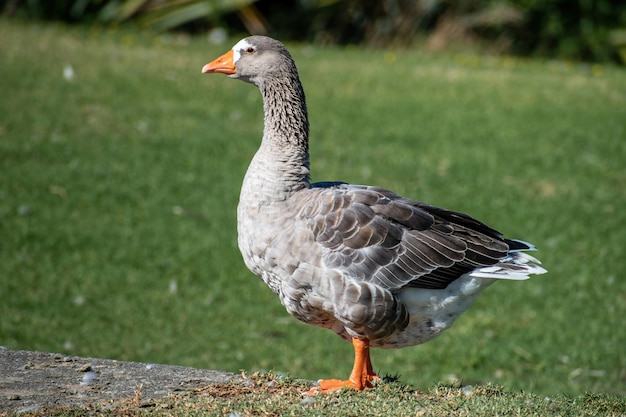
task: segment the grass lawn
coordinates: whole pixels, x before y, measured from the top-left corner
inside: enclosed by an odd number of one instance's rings
[[[232,42],[214,46],[203,39],[172,35],[153,37],[136,32],[77,29],[2,20],[0,28],[0,345],[13,349],[44,350],[86,356],[176,364],[233,371],[272,370],[300,378],[348,377],[353,349],[331,332],[304,325],[289,316],[269,289],[245,269],[236,245],[235,213],[241,179],[262,135],[262,106],[257,88],[216,75],[200,75],[202,66],[231,47]],[[374,367],[382,374],[399,374],[401,381],[423,390],[442,384],[476,385],[491,382],[513,390],[545,395],[599,392],[626,395],[626,255],[626,73],[623,69],[556,62],[540,62],[466,54],[434,55],[418,51],[384,51],[356,48],[339,49],[294,45],[290,48],[298,63],[311,114],[313,180],[337,180],[378,185],[416,199],[474,215],[510,236],[534,242],[549,274],[524,282],[500,282],[488,289],[452,329],[431,343],[412,348],[373,352]]]
[[[434,386],[425,391],[415,390],[400,383],[384,383],[364,392],[344,391],[330,395],[302,396],[308,385],[299,380],[281,377],[271,373],[255,374],[240,383],[211,385],[189,393],[174,395],[161,399],[144,399],[138,389],[133,398],[82,407],[43,410],[24,414],[33,417],[75,417],[88,415],[131,416],[284,416],[319,417],[371,416],[408,417],[422,416],[441,417],[544,416],[622,416],[626,406],[626,399],[602,393],[588,393],[575,397],[560,394],[553,397],[541,397],[527,392],[511,392],[490,384],[458,388],[441,385]]]

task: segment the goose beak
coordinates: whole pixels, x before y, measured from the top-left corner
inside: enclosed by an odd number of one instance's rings
[[[222,73],[226,74],[231,75],[236,73],[236,68],[234,62],[234,54],[233,50],[230,50],[218,58],[207,64],[202,68],[202,73]]]

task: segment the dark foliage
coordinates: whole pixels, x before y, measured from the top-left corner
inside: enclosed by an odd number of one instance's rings
[[[375,46],[408,45],[418,38],[426,38],[434,49],[461,42],[477,42],[497,52],[592,61],[618,61],[626,55],[626,2],[619,0],[351,0],[289,0],[278,2],[269,0],[231,1],[188,0],[184,2],[168,0],[129,1],[125,0],[0,0],[0,9],[5,15],[70,22],[118,22],[132,19],[161,31],[174,28],[190,31],[203,31],[216,26],[226,27],[233,33],[247,32],[271,34],[280,38],[338,44],[357,44],[364,43]]]

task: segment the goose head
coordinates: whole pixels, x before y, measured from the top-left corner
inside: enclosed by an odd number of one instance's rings
[[[260,86],[264,80],[283,77],[287,74],[293,73],[295,66],[293,59],[282,43],[272,38],[261,36],[250,36],[239,41],[232,49],[203,67],[201,73],[223,73],[234,79],[239,79]]]

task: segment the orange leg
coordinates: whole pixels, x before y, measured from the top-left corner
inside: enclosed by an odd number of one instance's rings
[[[372,382],[380,379],[373,371],[370,356],[370,352],[369,341],[353,338],[352,341],[355,353],[354,365],[352,371],[348,380],[344,380],[332,379],[319,381],[320,385],[312,388],[305,395],[314,395],[320,393],[329,393],[344,388],[360,390],[373,387]]]

